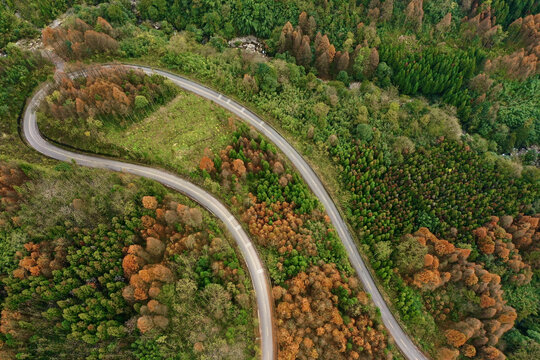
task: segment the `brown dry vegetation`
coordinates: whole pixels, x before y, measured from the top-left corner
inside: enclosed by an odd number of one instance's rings
[[[426,308],[445,329],[447,342],[452,348],[441,348],[439,356],[444,359],[456,359],[459,353],[466,357],[474,357],[486,359],[505,359],[504,355],[496,347],[502,335],[512,328],[517,317],[517,311],[505,303],[500,276],[486,270],[483,264],[468,260],[472,250],[458,247],[446,240],[437,238],[427,228],[422,228],[411,236],[427,249],[424,260],[424,266],[410,275],[404,275],[405,280],[420,289],[424,294]],[[534,261],[534,256],[522,258],[522,253],[538,251],[538,231],[539,216],[520,216],[515,219],[511,216],[495,217],[483,227],[475,229],[473,233],[479,249],[485,254],[494,256],[508,268],[508,281],[518,286],[528,284],[532,278],[532,268],[537,269],[538,265]],[[460,312],[456,314],[456,306],[463,301],[462,296],[468,296],[467,305],[459,304]]]
[[[13,213],[18,208],[21,197],[15,187],[22,185],[26,178],[25,174],[17,167],[4,163],[0,162],[0,228],[9,222],[17,224],[20,220],[16,217],[6,218],[7,215]]]
[[[137,96],[144,96],[148,104],[154,102],[160,103],[174,93],[172,86],[165,86],[162,78],[158,76],[148,76],[143,72],[139,70],[128,69],[121,66],[98,69],[100,71],[91,71],[83,78],[71,79],[65,75],[60,79],[57,89],[48,96],[45,103],[46,112],[56,119],[61,120],[69,118],[80,118],[84,119],[97,117],[126,116],[135,110]]]
[[[505,72],[509,77],[520,80],[523,80],[529,77],[540,73],[540,14],[530,15],[523,18],[519,18],[512,23],[509,28],[509,33],[514,39],[523,44],[523,46],[511,54],[500,56],[492,60],[487,61],[485,67],[486,71],[490,72],[501,71]]]
[[[53,28],[47,27],[43,30],[42,35],[44,45],[53,48],[58,55],[67,60],[80,59],[94,55],[92,54],[115,53],[118,49],[118,42],[114,39],[115,31],[109,23],[105,19],[98,17],[95,28],[100,30],[96,31],[89,25],[82,20],[77,18],[65,28],[61,27]]]

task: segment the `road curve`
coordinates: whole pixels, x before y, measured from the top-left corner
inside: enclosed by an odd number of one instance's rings
[[[48,85],[39,91],[30,99],[24,112],[22,128],[23,134],[29,145],[39,152],[54,159],[70,162],[74,161],[80,165],[95,168],[99,168],[128,173],[155,180],[190,197],[210,211],[224,223],[232,235],[244,258],[254,287],[257,302],[262,356],[262,360],[273,360],[277,358],[276,338],[273,325],[273,302],[271,296],[271,286],[262,262],[250,239],[238,221],[221,202],[201,188],[179,177],[158,169],[87,155],[71,152],[48,143],[41,135],[38,128],[35,109],[47,93]]]
[[[374,303],[380,310],[383,322],[405,357],[411,360],[428,360],[403,330],[389,309],[357,249],[352,236],[346,224],[333,201],[317,175],[307,162],[303,158],[275,129],[246,108],[229,98],[217,92],[188,79],[166,71],[138,65],[124,65],[132,68],[141,70],[149,74],[159,74],[169,79],[180,87],[212,101],[235,114],[263,134],[281,150],[295,166],[303,178],[323,205],[347,252],[353,267],[357,273],[365,289],[371,296]],[[195,199],[223,220],[235,238],[235,228],[240,226],[234,217],[221,216],[218,214],[229,214],[226,208],[211,196],[191,183],[159,170],[90,156],[73,153],[58,148],[46,142],[39,133],[33,108],[43,98],[43,93],[38,93],[30,102],[24,115],[23,122],[23,134],[31,145],[39,151],[49,156],[62,160],[69,160],[73,159],[78,163],[85,166],[105,168],[118,171],[124,171],[154,179],[178,190]],[[248,246],[249,238],[243,233],[246,242],[239,242],[239,246],[246,260],[256,291],[263,344],[263,358],[267,360],[266,351],[272,346],[265,336],[272,337],[271,322],[267,322],[268,329],[264,329],[265,315],[264,306],[260,302],[264,290],[257,288],[256,274],[252,272],[249,261],[250,257]],[[212,209],[216,203],[221,209],[217,212]],[[192,194],[186,190],[192,188],[198,191]],[[211,207],[205,204],[214,200]],[[257,264],[261,270],[260,259]]]
[[[382,319],[384,324],[391,334],[402,353],[410,360],[427,360],[427,358],[418,348],[404,331],[393,315],[381,294],[357,249],[352,236],[346,224],[333,201],[317,175],[311,167],[287,140],[272,127],[246,108],[229,98],[213,90],[178,75],[165,71],[137,65],[126,65],[130,67],[142,70],[149,74],[155,73],[168,78],[180,87],[210,100],[235,114],[263,134],[281,150],[295,166],[303,178],[323,205],[343,244],[348,254],[349,258],[361,281],[366,291],[370,293],[374,303],[380,310]]]

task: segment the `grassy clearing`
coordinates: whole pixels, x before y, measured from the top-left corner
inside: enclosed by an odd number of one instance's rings
[[[216,153],[226,146],[230,138],[231,128],[228,124],[228,119],[231,114],[211,102],[193,94],[181,91],[179,95],[167,105],[162,107],[142,121],[131,125],[125,129],[115,128],[109,128],[103,140],[115,145],[124,151],[137,154],[139,158],[151,163],[171,167],[180,173],[188,173],[196,170],[199,161],[206,147]]]
[[[196,170],[200,159],[207,148],[217,153],[227,145],[230,141],[234,123],[229,112],[205,99],[185,91],[180,91],[178,95],[167,104],[152,111],[141,120],[122,126],[108,122],[95,131],[83,133],[69,119],[61,122],[48,116],[41,114],[38,119],[40,125],[40,129],[46,137],[58,143],[67,145],[83,151],[112,156],[164,167],[182,175],[188,175]]]

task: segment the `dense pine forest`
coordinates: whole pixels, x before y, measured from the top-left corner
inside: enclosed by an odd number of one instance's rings
[[[130,177],[85,170],[61,164],[50,171],[27,165],[23,167],[1,163],[1,177],[2,211],[0,237],[2,241],[2,314],[1,324],[2,358],[28,358],[39,359],[62,358],[150,358],[154,359],[203,357],[218,353],[223,358],[233,359],[250,358],[256,353],[253,336],[251,285],[240,260],[216,220],[185,199],[171,194],[164,187]],[[161,337],[169,337],[169,342],[155,342]]]
[[[239,101],[277,129],[298,150],[320,176],[355,237],[355,243],[405,332],[432,359],[534,359],[540,357],[539,221],[540,217],[540,2],[536,0],[453,0],[181,1],[177,0],[43,1],[0,1],[0,207],[1,291],[0,358],[63,358],[210,359],[249,359],[261,357],[256,337],[256,303],[241,257],[218,221],[186,199],[149,181],[49,160],[28,148],[20,138],[19,123],[26,101],[44,80],[54,84],[38,110],[38,126],[48,140],[69,148],[165,168],[201,186],[225,203],[243,224],[261,255],[271,281],[279,359],[382,359],[403,357],[349,262],[346,251],[322,206],[283,152],[231,113],[178,89],[171,81],[120,65],[124,63],[143,64],[181,74]],[[82,71],[86,76],[72,77],[53,69],[60,61],[67,71]],[[118,63],[106,68],[96,68],[99,63]]]

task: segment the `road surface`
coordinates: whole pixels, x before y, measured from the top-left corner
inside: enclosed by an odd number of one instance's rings
[[[125,65],[132,68],[141,70],[149,74],[159,74],[169,79],[180,87],[212,101],[235,114],[260,132],[278,147],[289,159],[323,205],[345,248],[349,258],[365,289],[369,293],[375,305],[380,309],[382,321],[394,339],[396,344],[405,357],[411,360],[428,360],[403,330],[388,307],[358,251],[348,227],[318,176],[298,152],[275,129],[249,110],[228,97],[188,79],[166,71],[138,65]],[[125,171],[157,180],[184,193],[198,201],[219,217],[227,226],[236,240],[236,236],[245,237],[245,240],[237,241],[248,265],[257,296],[262,336],[272,336],[271,320],[265,321],[266,312],[261,305],[270,307],[270,299],[260,301],[265,290],[256,275],[262,265],[255,251],[248,252],[249,239],[245,233],[235,234],[233,230],[240,226],[234,217],[219,214],[230,214],[220,203],[219,211],[212,209],[218,201],[201,189],[186,181],[165,172],[158,170],[85,155],[75,154],[58,148],[44,141],[38,131],[34,112],[30,110],[39,102],[37,94],[30,102],[24,117],[24,134],[32,146],[42,153],[55,158],[68,161],[73,158],[76,162],[86,166],[105,168],[118,171]],[[263,341],[263,359],[271,357],[266,357],[270,344]],[[256,257],[257,261],[252,272],[250,257]],[[263,328],[263,323],[267,323],[268,329]]]
[[[258,313],[262,360],[273,360],[277,358],[276,338],[273,325],[273,301],[271,297],[271,286],[262,262],[252,242],[238,221],[221,202],[201,188],[179,177],[158,169],[92,156],[71,152],[48,143],[41,135],[37,125],[35,108],[40,103],[47,91],[47,86],[34,95],[27,105],[23,119],[23,134],[28,144],[41,153],[52,158],[69,162],[73,161],[82,166],[106,169],[133,174],[155,180],[188,196],[203,206],[219,218],[224,223],[236,242],[246,262],[255,292]]]
[[[140,69],[148,73],[155,73],[168,78],[180,87],[210,100],[232,112],[263,134],[281,150],[293,164],[324,207],[342,242],[347,252],[351,262],[359,277],[366,291],[370,293],[374,303],[380,309],[382,319],[401,351],[410,360],[427,360],[426,356],[422,353],[403,330],[389,309],[359,253],[349,230],[339,211],[319,178],[312,168],[284,137],[277,132],[273,127],[243,106],[221,94],[190,80],[169,72],[138,65],[127,65],[131,67]]]

